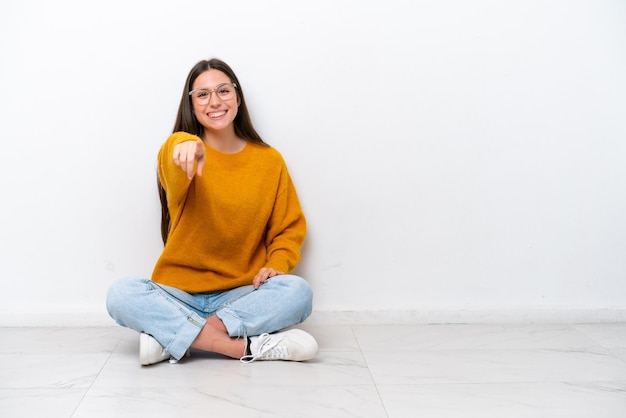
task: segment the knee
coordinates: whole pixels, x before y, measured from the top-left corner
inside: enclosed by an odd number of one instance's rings
[[[106,309],[111,317],[119,323],[121,320],[121,315],[128,303],[130,298],[139,291],[141,287],[145,288],[146,279],[124,278],[113,283],[108,290],[106,300]]]
[[[124,296],[127,292],[124,290],[129,279],[121,279],[112,284],[109,288],[107,293],[106,300],[106,308],[110,316],[117,321],[118,320],[117,316],[121,302],[124,298]]]
[[[313,292],[309,283],[301,277],[293,275],[279,276],[285,279],[286,286],[289,290],[290,299],[293,303],[294,307],[299,307],[301,314],[301,322],[311,314],[313,305]]]
[[[280,281],[280,285],[286,288],[286,289],[291,295],[297,299],[308,300],[312,299],[313,295],[312,289],[308,282],[299,276],[287,274],[273,277],[272,280],[279,279]]]

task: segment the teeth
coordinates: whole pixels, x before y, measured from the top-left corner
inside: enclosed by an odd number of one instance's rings
[[[221,112],[209,113],[209,117],[215,118],[216,117],[220,117],[224,115],[225,115],[226,112],[224,111]]]

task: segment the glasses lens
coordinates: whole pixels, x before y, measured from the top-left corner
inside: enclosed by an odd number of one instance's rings
[[[219,86],[216,90],[216,92],[219,98],[223,100],[227,100],[233,97],[234,92],[234,88],[232,86],[228,85],[221,85],[223,86]]]
[[[209,101],[210,95],[210,91],[207,89],[200,89],[193,92],[192,97],[199,103],[205,103]]]

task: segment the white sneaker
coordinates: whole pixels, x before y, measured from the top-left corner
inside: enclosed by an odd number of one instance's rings
[[[141,365],[149,365],[158,363],[170,359],[171,355],[151,336],[145,333],[140,333],[139,354],[139,360]]]
[[[240,361],[244,363],[250,363],[256,360],[279,360],[302,361],[312,359],[318,353],[318,345],[315,339],[309,334],[304,331],[297,329],[293,329],[273,334],[262,334],[257,337],[250,337],[250,354],[241,357]]]

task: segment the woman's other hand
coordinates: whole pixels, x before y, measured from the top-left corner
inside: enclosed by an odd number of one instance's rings
[[[265,268],[261,268],[253,280],[254,289],[258,289],[262,283],[264,283],[268,279],[275,276],[284,274],[284,272],[278,271],[272,268],[267,268],[263,267]]]

